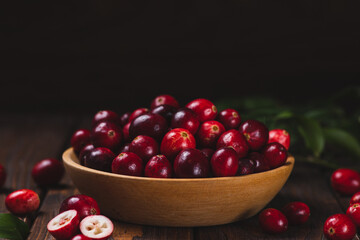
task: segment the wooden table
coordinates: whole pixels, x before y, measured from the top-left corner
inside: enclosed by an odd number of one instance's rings
[[[50,219],[57,215],[60,204],[65,198],[78,192],[67,175],[58,187],[45,190],[37,187],[31,177],[32,166],[41,159],[52,157],[60,159],[63,151],[70,145],[70,137],[77,128],[84,127],[89,127],[91,117],[69,114],[7,114],[0,117],[0,162],[7,168],[8,176],[5,186],[0,193],[0,202],[4,203],[5,196],[12,191],[23,188],[32,189],[39,193],[42,203],[38,212],[26,220],[31,227],[31,233],[28,239],[34,240],[53,239],[46,229],[46,225]],[[291,201],[303,201],[308,204],[311,210],[311,218],[305,225],[296,227],[291,226],[286,233],[279,235],[270,235],[262,232],[258,224],[257,215],[247,220],[221,226],[189,228],[179,228],[144,226],[115,221],[115,229],[112,239],[200,239],[204,240],[219,239],[322,239],[322,226],[327,217],[332,214],[344,212],[348,205],[349,198],[341,197],[333,192],[329,184],[329,177],[331,172],[298,161],[290,178],[282,190],[269,205],[269,207],[281,208],[285,204]],[[4,204],[0,204],[0,212],[8,212]]]

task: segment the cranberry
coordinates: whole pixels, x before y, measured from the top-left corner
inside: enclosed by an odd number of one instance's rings
[[[281,233],[286,231],[288,227],[288,221],[285,215],[278,210],[273,208],[269,208],[262,211],[259,216],[259,221],[261,226],[264,231],[271,233]]]
[[[80,222],[80,226],[79,227],[81,233],[87,237],[94,240],[96,239],[99,240],[105,240],[110,239],[111,236],[114,230],[114,226],[111,220],[105,216],[101,215],[93,215],[85,218]]]
[[[111,172],[111,166],[112,162],[115,157],[115,155],[110,149],[102,147],[98,147],[90,151],[88,158],[85,159],[84,166],[94,169],[100,170],[102,171]]]
[[[129,151],[134,153],[140,157],[144,162],[147,162],[151,157],[159,153],[159,148],[158,144],[155,139],[152,138],[148,136],[142,135],[140,135],[133,139],[129,146]]]
[[[248,145],[247,145],[245,137],[238,131],[234,129],[232,129],[223,133],[219,138],[217,142],[217,148],[226,147],[232,147],[237,153],[239,158],[242,158],[246,156],[249,149]]]
[[[113,160],[111,168],[113,173],[128,175],[133,176],[142,176],[143,170],[143,162],[141,158],[137,155],[135,153],[129,152],[125,152],[121,153]]]
[[[350,205],[356,203],[360,203],[360,192],[355,193],[351,198],[350,201]]]
[[[70,239],[73,240],[91,240],[91,239],[82,234],[78,234],[74,236]]]
[[[254,173],[255,169],[255,162],[250,159],[239,159],[239,166],[238,170],[237,175],[246,175]]]
[[[208,159],[210,162],[212,155],[213,155],[215,151],[213,149],[209,148],[204,148],[200,150],[205,154],[205,155]]]
[[[203,123],[202,123],[198,131],[197,135],[197,139],[200,145],[204,147],[215,147],[218,139],[221,135],[221,134],[225,132],[225,128],[220,122],[216,121],[207,121]]]
[[[144,114],[138,117],[131,122],[129,129],[129,134],[131,139],[132,139],[139,135],[146,135],[154,138],[158,140],[159,140],[163,137],[166,132],[168,128],[168,126],[166,120],[161,116],[157,114],[153,114],[149,113],[148,114]]]
[[[295,225],[304,224],[308,219],[310,215],[310,210],[308,206],[305,203],[301,202],[291,202],[289,203],[283,207],[282,211],[287,218],[290,224]]]
[[[356,233],[356,226],[348,216],[344,214],[336,214],[331,216],[326,220],[323,228],[323,232],[327,239],[332,240],[349,240],[353,239]]]
[[[95,148],[93,144],[89,144],[85,146],[84,146],[80,152],[79,156],[80,164],[83,165],[84,165],[85,159],[88,158],[90,151],[94,149]]]
[[[123,132],[123,137],[125,142],[129,142],[130,141],[129,130],[131,122],[130,124],[130,122],[128,123],[123,127],[123,131],[122,134]]]
[[[217,150],[216,150],[211,159],[211,165],[212,171],[215,176],[222,177],[231,176],[235,176],[238,170],[239,164],[239,162],[237,154],[235,150],[231,148],[221,148]]]
[[[237,111],[233,109],[225,109],[219,113],[219,121],[223,124],[226,129],[227,130],[232,129],[236,129],[240,126],[241,120],[241,118]]]
[[[271,169],[277,168],[278,167],[284,165],[287,159],[288,155],[286,148],[280,144],[276,142],[272,143],[270,143],[265,146],[263,153],[264,153],[264,157],[266,158]]]
[[[123,114],[120,116],[120,123],[122,127],[126,125],[129,121],[129,118],[131,114],[130,112],[127,112]]]
[[[79,154],[82,148],[86,145],[91,143],[91,133],[89,130],[85,129],[79,129],[72,135],[71,140],[71,145],[73,148],[75,153],[78,154]]]
[[[163,155],[156,155],[151,158],[148,162],[145,167],[145,174],[143,174],[147,177],[162,178],[170,178],[172,175],[172,166],[169,160]]]
[[[345,168],[340,168],[333,172],[332,176],[331,177],[331,184],[334,189],[340,193],[346,195],[351,195],[359,191],[360,191],[360,175],[358,172],[351,169]]]
[[[126,152],[130,152],[130,143],[127,143],[120,149],[119,153]]]
[[[78,212],[80,219],[82,219],[88,216],[92,215],[96,215],[100,214],[100,209],[96,201],[96,200],[89,196],[81,194],[76,194],[78,195],[73,195],[66,198],[61,204],[59,211],[59,213],[72,209],[76,210]]]
[[[188,130],[194,135],[197,131],[199,127],[200,123],[200,121],[198,115],[193,111],[189,109],[185,108],[181,109],[179,109],[174,115],[171,122],[171,127],[174,128],[183,128]]]
[[[119,148],[122,142],[122,129],[116,125],[110,122],[101,122],[93,129],[92,136],[92,141],[94,146],[97,147],[104,147],[108,148],[113,151],[117,151]]]
[[[201,122],[203,122],[215,119],[217,114],[217,109],[214,104],[210,101],[209,100],[200,98],[201,99],[196,99],[187,104],[186,107],[192,110],[197,113]]]
[[[135,110],[130,114],[129,119],[128,121],[131,122],[136,118],[144,114],[149,113],[149,109],[147,108],[140,108]]]
[[[248,120],[241,124],[241,125],[239,129],[240,132],[244,135],[247,142],[250,148],[250,149],[255,151],[259,150],[268,142],[269,132],[267,128],[264,124],[259,121],[255,120]]]
[[[357,226],[360,227],[360,203],[356,203],[351,205],[350,206],[347,210],[346,214],[350,217]]]
[[[158,106],[151,110],[151,113],[156,114],[158,114],[165,118],[169,124],[170,126],[171,121],[173,116],[177,110],[177,108],[173,107],[174,106],[163,104],[165,105],[162,105]]]
[[[256,152],[251,152],[248,156],[249,159],[253,161],[255,166],[254,171],[255,173],[262,172],[269,170],[270,170],[270,167],[268,162],[267,159],[265,159],[263,154]]]
[[[112,111],[108,110],[101,110],[103,111],[98,111],[94,116],[92,122],[92,126],[94,127],[100,123],[101,122],[110,122],[116,125],[121,125],[121,123],[120,118],[118,114]]]
[[[40,199],[37,193],[29,189],[21,189],[11,193],[6,197],[5,202],[6,208],[13,214],[17,216],[23,217],[31,213],[35,212],[38,208],[40,204]]]
[[[172,106],[176,108],[179,108],[179,104],[178,102],[173,96],[169,95],[160,95],[153,99],[153,100],[151,104],[151,109],[154,109],[159,106],[164,104]]]
[[[65,171],[63,166],[61,162],[56,159],[51,158],[47,158],[42,160],[38,162],[33,166],[31,174],[33,179],[37,185],[43,187],[47,187],[55,185],[59,183],[63,176]]]
[[[175,158],[180,151],[187,148],[195,148],[196,146],[196,142],[194,137],[188,130],[179,128],[175,128],[177,129],[170,130],[164,137],[161,143],[160,150],[160,152],[164,155],[171,161]]]
[[[182,178],[201,178],[208,177],[209,173],[209,168],[210,168],[208,159],[206,157],[200,150],[192,148],[188,148],[190,149],[185,149],[180,152],[176,157],[174,161],[174,171],[176,176]]]
[[[49,221],[47,225],[47,229],[50,234],[57,240],[67,240],[71,238],[78,232],[80,219],[79,216],[78,212],[75,210],[69,210],[59,214]]]
[[[0,187],[1,189],[4,185],[6,180],[7,175],[6,170],[2,164],[0,164]]]
[[[288,132],[286,130],[282,129],[276,129],[269,131],[269,138],[268,143],[277,142],[281,144],[288,150],[290,145],[290,136]]]

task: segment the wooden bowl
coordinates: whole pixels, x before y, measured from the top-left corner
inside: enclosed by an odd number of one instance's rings
[[[95,170],[82,166],[71,148],[62,153],[64,165],[73,182],[80,192],[96,199],[103,214],[115,219],[131,223],[162,226],[207,226],[224,224],[248,218],[256,214],[269,203],[285,184],[294,166],[294,159],[291,155],[284,166],[265,172],[242,176],[214,178],[188,179],[162,179],[122,175]]]

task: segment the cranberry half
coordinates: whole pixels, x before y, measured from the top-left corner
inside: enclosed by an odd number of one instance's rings
[[[156,155],[151,158],[147,163],[145,167],[145,174],[144,172],[145,177],[162,178],[170,178],[172,175],[172,166],[169,160],[163,155]]]
[[[216,119],[217,113],[217,109],[215,105],[210,101],[206,99],[200,98],[198,99],[196,99],[187,104],[186,107],[194,111],[198,115],[201,122],[203,122]]]
[[[186,108],[182,108],[177,111],[173,116],[171,122],[171,127],[174,128],[181,128],[189,130],[193,135],[197,132],[200,124],[200,121],[198,116],[195,112],[191,110]]]
[[[353,239],[356,233],[356,227],[354,223],[352,222],[351,218],[344,214],[337,214],[330,216],[325,222],[325,223],[323,227],[323,232],[327,239],[332,240],[349,240]]]
[[[291,202],[289,203],[283,207],[282,211],[287,218],[290,224],[295,225],[304,224],[308,219],[310,215],[310,210],[307,204],[306,204],[302,202]]]
[[[166,132],[168,128],[167,121],[161,116],[157,114],[148,113],[140,116],[134,119],[131,123],[129,129],[129,135],[131,139],[132,139],[139,135],[146,135],[154,138],[158,140],[159,140],[163,137]]]
[[[340,168],[333,172],[332,176],[331,177],[331,184],[334,189],[340,193],[346,195],[350,195],[354,194],[359,191],[360,191],[360,175],[358,172],[351,169],[345,168]]]
[[[129,146],[129,151],[134,153],[140,157],[144,162],[145,164],[152,156],[157,155],[159,151],[159,147],[157,142],[154,138],[144,135],[140,135],[133,139]]]
[[[256,151],[261,149],[268,141],[269,133],[268,129],[262,122],[255,120],[248,120],[241,124],[241,125],[239,129],[240,132],[244,135],[247,142],[251,150],[252,150]]]
[[[280,144],[276,142],[272,143],[270,143],[266,145],[263,151],[264,156],[268,163],[271,169],[273,169],[281,166],[284,165],[287,159],[288,155],[286,148]]]
[[[210,170],[209,162],[205,155],[199,150],[198,149],[194,149],[188,148],[190,149],[185,149],[180,152],[177,156],[174,161],[174,171],[176,176],[182,178],[201,178],[208,177],[209,175],[209,168]]]
[[[232,129],[223,133],[219,138],[217,142],[217,148],[226,147],[230,147],[234,149],[237,153],[239,158],[242,158],[246,156],[248,152],[249,148],[246,141],[244,136],[238,131],[234,129]]]
[[[264,210],[260,213],[259,218],[260,225],[264,231],[271,233],[281,233],[286,231],[288,227],[288,221],[286,217],[283,213],[276,209],[272,208],[269,208]]]
[[[176,108],[179,108],[179,104],[177,100],[172,96],[171,95],[163,94],[165,95],[160,95],[155,98],[151,103],[151,109],[154,109],[159,106],[164,104],[172,106]]]
[[[219,113],[219,121],[223,124],[226,129],[227,130],[232,129],[236,129],[240,126],[241,120],[241,118],[239,114],[236,110],[232,109],[225,109]]]
[[[71,138],[71,145],[73,148],[76,154],[79,154],[82,148],[86,145],[91,143],[91,133],[89,130],[85,129],[77,129],[79,130],[75,131]]]
[[[197,133],[197,138],[198,142],[202,147],[206,147],[211,148],[216,146],[217,141],[221,135],[221,134],[225,132],[225,128],[220,122],[216,121],[206,121],[201,124],[199,129]]]

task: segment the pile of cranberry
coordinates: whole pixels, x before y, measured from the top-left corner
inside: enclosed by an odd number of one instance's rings
[[[92,122],[92,129],[78,129],[71,138],[71,144],[82,165],[93,169],[125,175],[164,178],[176,177],[181,178],[220,177],[242,175],[266,171],[282,166],[287,161],[290,136],[285,130],[277,129],[270,131],[262,122],[255,120],[249,120],[242,122],[239,113],[233,109],[226,109],[218,113],[217,109],[211,101],[202,98],[191,101],[184,107],[180,107],[178,101],[170,95],[161,95],[152,100],[150,109],[146,108],[140,108],[120,116],[115,112],[108,110],[99,111],[95,115]]]

